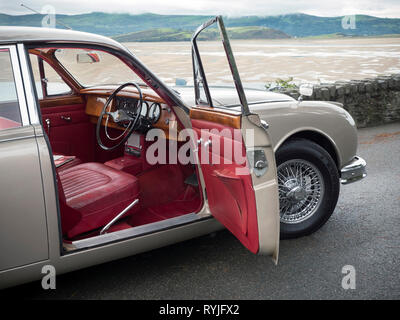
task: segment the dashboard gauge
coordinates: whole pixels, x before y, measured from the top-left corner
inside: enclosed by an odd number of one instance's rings
[[[160,118],[161,114],[161,107],[158,103],[154,103],[150,106],[148,116],[150,120],[152,123],[156,123]]]
[[[148,103],[145,101],[143,101],[142,106],[141,112],[141,116],[146,117],[148,113],[149,109]]]

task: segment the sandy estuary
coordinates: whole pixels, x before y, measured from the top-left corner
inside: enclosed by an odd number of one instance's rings
[[[278,40],[235,40],[231,41],[238,67],[244,84],[250,86],[262,87],[266,82],[273,81],[279,78],[293,77],[296,82],[332,82],[339,80],[363,79],[383,74],[400,73],[400,37],[398,38],[357,38],[313,40],[300,39]],[[169,84],[174,84],[176,78],[185,79],[189,84],[193,83],[192,76],[191,48],[189,42],[160,42],[156,43],[125,43],[152,71]],[[213,84],[225,84],[230,82],[229,74],[222,48],[219,42],[209,41],[199,43],[202,54],[209,82]]]

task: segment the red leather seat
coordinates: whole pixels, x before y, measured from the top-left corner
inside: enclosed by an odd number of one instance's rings
[[[100,163],[84,163],[58,172],[59,180],[60,207],[61,213],[63,232],[68,238],[72,238],[78,235],[104,226],[139,196],[139,183],[137,178],[129,174],[117,170]],[[126,215],[133,214],[131,209]]]

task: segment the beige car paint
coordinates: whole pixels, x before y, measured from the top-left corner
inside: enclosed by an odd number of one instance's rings
[[[56,191],[52,161],[37,114],[35,102],[31,97],[32,93],[28,92],[27,106],[31,125],[9,130],[0,131],[0,149],[7,150],[7,157],[0,157],[0,168],[5,171],[1,185],[2,221],[0,234],[1,240],[2,257],[1,263],[4,268],[0,273],[0,288],[3,288],[39,279],[43,276],[41,272],[42,267],[47,264],[53,265],[59,274],[83,268],[157,248],[212,232],[224,228],[213,218],[178,227],[81,251],[62,254]],[[324,134],[334,143],[338,151],[341,167],[355,155],[356,147],[356,138],[355,129],[350,117],[340,108],[328,103],[318,102],[304,102],[300,104],[293,100],[289,102],[267,103],[250,106],[251,110],[257,113],[270,124],[270,141],[267,135],[257,134],[256,145],[264,149],[269,163],[274,165],[275,161],[272,151],[271,144],[276,149],[290,134],[305,129],[311,129]],[[14,33],[15,27],[1,28],[1,41],[8,43],[22,42],[26,40],[84,43],[96,44],[123,51],[128,55],[132,54],[119,43],[105,37],[62,30],[41,31],[33,28],[22,28],[24,32]],[[278,253],[279,230],[278,201],[274,179],[271,169],[265,178],[252,177],[256,193],[257,208],[270,205],[269,209],[265,211],[260,210],[260,214],[269,215],[264,224],[258,227],[278,230],[269,234],[267,239],[259,240],[271,245],[259,247],[262,252],[271,253],[276,257]],[[22,196],[8,203],[14,189],[18,189]],[[25,88],[30,88],[31,80],[25,69],[24,80]],[[268,197],[262,195],[262,189],[272,189],[268,193]],[[6,230],[10,224],[19,228]],[[250,122],[245,121],[243,127],[250,126]],[[29,219],[29,224],[17,225]],[[21,43],[18,48],[22,54],[23,47]],[[2,203],[7,203],[6,212]]]
[[[48,241],[46,219],[46,215],[42,185],[40,161],[33,127],[28,126],[0,131],[0,171],[1,175],[0,194],[1,213],[0,218],[0,250],[1,254],[0,265],[0,272],[5,270],[48,259]]]
[[[357,130],[353,119],[346,110],[329,102],[315,101],[305,101],[301,102],[293,101],[291,102],[281,102],[252,105],[251,110],[257,114],[271,126],[269,130],[275,151],[291,136],[298,132],[311,131],[324,136],[330,140],[336,151],[338,163],[338,168],[340,169],[353,159],[356,154],[357,148]]]
[[[268,132],[262,126],[257,114],[242,117],[242,130],[247,152],[254,150],[262,150],[265,154],[268,166],[266,172],[262,175],[258,177],[253,171],[251,175],[256,198],[258,230],[259,236],[259,254],[270,255],[276,264],[278,260],[279,250],[279,236],[280,224],[278,187],[275,158],[272,144]],[[249,130],[254,132],[254,144],[250,149],[246,131]]]

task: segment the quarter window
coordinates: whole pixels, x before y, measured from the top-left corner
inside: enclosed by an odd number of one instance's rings
[[[11,128],[20,127],[22,122],[21,117],[15,82],[11,60],[10,50],[5,48],[0,48],[0,116],[0,130],[10,129]]]
[[[36,90],[39,99],[44,99],[42,98],[47,96],[62,95],[66,95],[71,93],[71,89],[64,81],[59,75],[47,62],[43,60],[39,57],[33,54],[30,54],[30,58],[34,77]]]

